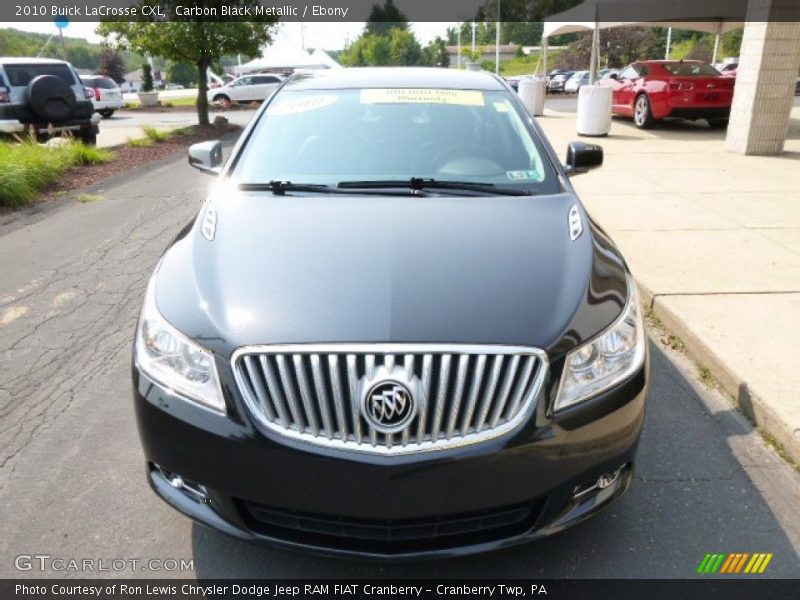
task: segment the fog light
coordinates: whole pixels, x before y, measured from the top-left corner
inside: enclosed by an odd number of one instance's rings
[[[593,484],[580,486],[575,487],[573,494],[573,499],[580,499],[592,493],[597,493],[610,487],[615,486],[619,483],[622,472],[627,468],[627,465],[623,465],[613,472],[602,473]]]
[[[154,470],[171,486],[179,490],[194,500],[200,502],[207,502],[209,498],[207,489],[202,485],[187,479],[177,474],[162,468],[157,465],[153,465]]]

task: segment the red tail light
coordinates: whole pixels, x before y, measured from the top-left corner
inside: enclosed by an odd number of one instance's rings
[[[95,87],[93,91],[95,100],[99,101],[101,100],[101,96],[100,89]]]
[[[10,98],[8,93],[5,89],[0,89],[0,103],[8,103],[10,102]]]

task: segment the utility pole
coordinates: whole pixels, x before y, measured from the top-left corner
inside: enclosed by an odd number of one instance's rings
[[[476,24],[474,20],[472,23],[472,44],[471,48],[473,55],[473,57],[476,49]]]
[[[461,24],[459,23],[457,31],[457,68],[460,69],[461,67]]]
[[[665,60],[669,60],[670,58],[671,41],[672,37],[672,27],[668,28],[667,36],[666,49]]]
[[[500,21],[501,17],[501,0],[497,0],[496,33],[495,56],[495,74],[499,76],[500,58],[500,42],[501,36],[500,31],[501,25]]]

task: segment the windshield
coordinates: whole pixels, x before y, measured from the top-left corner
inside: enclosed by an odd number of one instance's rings
[[[719,76],[719,72],[710,65],[703,63],[667,63],[663,65],[665,69],[673,75],[680,76]]]
[[[430,178],[442,181],[466,181],[530,189],[536,193],[558,191],[557,181],[540,144],[530,133],[507,92],[437,89],[347,89],[341,90],[281,91],[266,109],[235,166],[234,178],[243,183],[285,181],[331,185],[349,181],[387,181]]]

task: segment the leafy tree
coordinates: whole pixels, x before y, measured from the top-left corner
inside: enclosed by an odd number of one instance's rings
[[[661,55],[661,42],[651,28],[621,27],[603,30],[600,33],[601,64],[605,63],[612,68],[620,68],[636,60],[647,59]],[[590,60],[592,36],[590,31],[578,34],[578,39],[556,55],[554,61],[556,68],[573,69],[588,69]]]
[[[111,78],[119,85],[125,81],[125,65],[122,56],[114,49],[106,46],[101,52],[97,73],[105,75]]]
[[[423,51],[424,63],[431,66],[441,67],[446,68],[450,66],[450,57],[447,51],[445,42],[441,37],[437,36],[434,40],[425,47]]]
[[[102,22],[96,31],[115,46],[129,49],[142,54],[149,54],[173,61],[193,64],[197,70],[198,92],[196,104],[199,124],[206,126],[209,122],[207,91],[208,87],[207,74],[209,67],[225,55],[241,54],[250,58],[258,55],[262,46],[270,42],[272,29],[276,21],[263,17],[258,21],[201,21],[182,21],[175,13],[175,7],[182,4],[182,0],[160,0],[159,4],[175,21]],[[223,5],[254,8],[260,4],[255,0],[198,0],[195,6],[216,9],[219,16]],[[144,0],[145,4],[154,5],[157,0]]]
[[[172,83],[177,83],[188,87],[193,83],[197,75],[197,71],[193,65],[185,63],[173,62],[169,62],[166,69],[167,76],[167,80]]]
[[[346,66],[369,66],[386,65],[390,64],[390,41],[388,36],[382,36],[371,34],[364,34],[343,50],[339,58],[340,62]]]
[[[390,31],[397,28],[406,30],[409,26],[406,16],[394,5],[393,0],[386,0],[385,5],[373,4],[366,24],[365,33],[377,35],[389,35]]]
[[[407,29],[395,28],[390,30],[389,40],[390,58],[389,64],[396,66],[410,66],[422,64],[422,48],[413,33]]]

